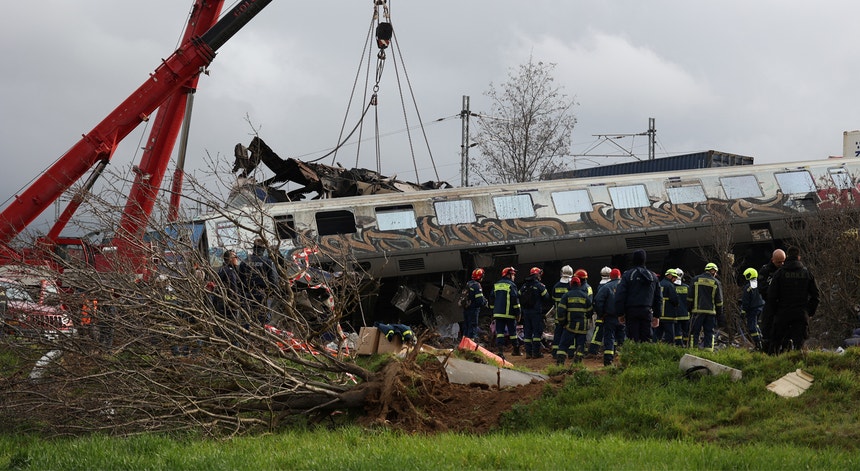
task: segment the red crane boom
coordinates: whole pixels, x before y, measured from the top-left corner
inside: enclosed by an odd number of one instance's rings
[[[0,214],[0,250],[11,252],[9,244],[39,215],[96,164],[102,164],[93,174],[93,179],[111,158],[119,142],[164,103],[163,121],[154,126],[153,132],[158,134],[150,152],[144,156],[123,216],[120,239],[139,237],[147,223],[178,131],[185,104],[181,97],[194,88],[199,73],[214,59],[216,51],[268,4],[272,0],[243,0],[201,36],[196,36],[207,22],[211,24],[223,2],[219,1],[217,9],[204,0],[195,0],[195,11],[199,16],[196,23],[186,30],[186,39],[177,50],[161,63],[145,82],[79,141],[70,148],[63,156],[10,203]],[[80,198],[74,199],[49,235],[55,239],[80,203]],[[135,242],[126,240],[126,248]]]

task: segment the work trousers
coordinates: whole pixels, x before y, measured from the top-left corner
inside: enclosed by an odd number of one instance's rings
[[[626,332],[629,339],[636,342],[650,342],[652,337],[652,331],[651,322],[653,318],[653,312],[651,307],[641,306],[628,306],[625,315]]]
[[[626,338],[625,325],[621,324],[617,316],[608,316],[603,319],[603,345],[604,365],[607,366],[611,364],[614,359],[618,347],[622,346]]]
[[[525,353],[535,355],[540,353],[541,343],[541,338],[544,328],[544,321],[542,312],[539,310],[523,310],[523,328],[525,348]]]
[[[716,314],[696,314],[692,320],[691,343],[692,347],[700,347],[708,351],[714,351],[715,336],[714,331],[716,324]],[[700,334],[703,336],[700,342]]]
[[[518,341],[516,329],[516,321],[514,318],[498,317],[494,317],[495,324],[496,344],[500,352],[505,347],[506,339],[510,340],[510,344],[515,347],[518,346]]]
[[[479,307],[477,308],[469,308],[464,310],[464,329],[463,336],[467,337],[473,340],[477,341],[478,331],[478,324],[480,309]]]

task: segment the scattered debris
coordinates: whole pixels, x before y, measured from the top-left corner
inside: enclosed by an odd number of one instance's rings
[[[742,379],[742,371],[737,369],[726,366],[703,358],[688,354],[684,354],[679,363],[680,369],[688,376],[697,373],[707,375],[728,374],[734,382]]]
[[[439,361],[443,363],[450,383],[467,385],[480,384],[502,388],[525,385],[535,381],[546,381],[548,377],[539,373],[518,371],[456,358],[444,356],[438,356]]]
[[[256,195],[259,188],[265,193],[267,200],[278,201],[299,201],[304,199],[310,194],[316,194],[313,199],[386,193],[418,191],[453,187],[446,182],[429,181],[421,184],[398,180],[367,169],[357,168],[349,169],[310,162],[305,162],[291,158],[285,160],[280,157],[259,137],[254,137],[247,147],[241,144],[235,145],[233,173],[242,170],[239,176],[240,185],[250,185],[244,190]],[[260,161],[276,175],[258,185],[249,177]],[[304,186],[288,193],[275,188],[275,184],[281,184],[290,181]],[[233,189],[234,195],[238,189]]]
[[[513,367],[514,365],[503,358],[491,352],[485,348],[479,345],[469,338],[464,336],[458,346],[460,350],[476,351],[479,352],[495,362],[502,367]]]
[[[797,397],[809,388],[814,380],[813,376],[799,369],[795,371],[787,374],[775,381],[767,385],[767,389],[783,397]]]

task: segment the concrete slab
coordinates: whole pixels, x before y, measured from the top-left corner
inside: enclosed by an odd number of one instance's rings
[[[539,373],[525,372],[503,368],[492,365],[477,363],[466,360],[454,358],[439,356],[438,360],[444,364],[450,382],[456,384],[483,384],[503,388],[528,384],[533,380],[546,381],[548,377]]]
[[[680,370],[684,372],[693,371],[693,368],[701,367],[697,371],[711,375],[726,374],[730,376],[733,381],[739,381],[742,377],[742,371],[737,369],[733,368],[699,357],[689,354],[685,354],[679,361]]]
[[[810,374],[805,372],[798,368],[795,372],[788,373],[779,379],[767,385],[767,389],[783,397],[796,397],[802,394],[811,386],[814,381],[814,377]]]

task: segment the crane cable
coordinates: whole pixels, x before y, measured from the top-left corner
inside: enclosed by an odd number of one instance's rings
[[[337,153],[357,131],[358,139],[354,166],[358,167],[365,118],[371,106],[375,108],[374,118],[375,154],[377,172],[381,173],[381,146],[378,107],[378,94],[387,56],[386,52],[395,36],[390,20],[390,11],[386,0],[373,0],[374,4],[373,13],[363,50],[368,51],[364,83],[365,97],[369,89],[372,93],[366,107],[355,125],[346,137],[343,137],[362,69],[365,65],[363,51],[354,80],[347,108],[338,138],[338,143],[334,149],[326,154],[308,162],[316,162],[332,155],[331,166],[336,165]],[[399,56],[407,86],[415,108],[419,123],[437,180],[440,178],[432,154],[424,127],[402,56],[402,50],[397,46],[396,56],[393,57],[402,110],[408,135],[409,147],[417,180],[418,170],[414,147],[410,130],[404,96],[396,59]],[[372,49],[370,43],[375,31],[376,46],[377,46],[375,74],[373,78],[373,85],[371,88],[370,63],[372,59]]]

